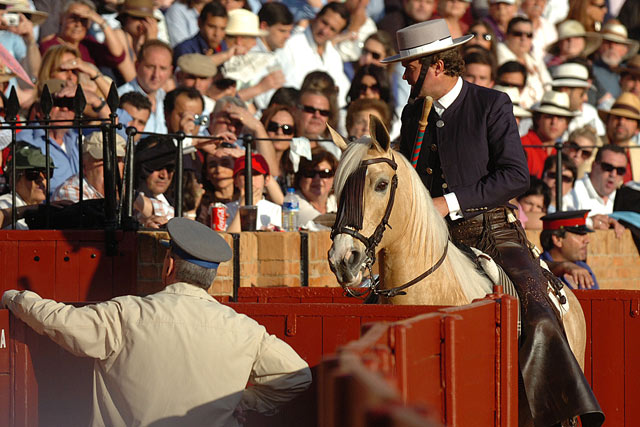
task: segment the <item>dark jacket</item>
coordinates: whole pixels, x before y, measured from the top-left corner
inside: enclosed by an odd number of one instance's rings
[[[506,94],[490,89],[480,87],[465,81],[460,94],[450,107],[445,110],[441,119],[432,108],[424,138],[417,169],[424,183],[434,196],[440,195],[434,186],[434,177],[439,178],[437,171],[441,166],[447,191],[455,193],[460,205],[463,216],[467,218],[508,203],[509,200],[523,193],[529,186],[529,173],[513,112],[512,103]],[[402,125],[400,151],[410,159],[424,100],[420,99],[415,104],[405,106],[402,115]],[[440,127],[436,126],[439,119],[445,124]],[[433,168],[435,173],[427,174],[428,168]]]

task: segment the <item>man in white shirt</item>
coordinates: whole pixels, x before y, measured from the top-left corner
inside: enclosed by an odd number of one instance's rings
[[[277,52],[285,74],[286,86],[300,88],[305,77],[309,72],[318,70],[327,72],[334,80],[339,89],[338,101],[342,107],[346,104],[346,95],[350,87],[350,83],[344,72],[344,64],[338,52],[331,42],[334,37],[345,29],[349,22],[349,15],[344,3],[332,2],[322,8],[316,17],[304,31],[293,35],[287,42],[282,50]]]
[[[242,422],[237,417],[247,410],[269,414],[307,388],[312,380],[308,366],[289,345],[266,332],[265,328],[249,318],[219,303],[207,292],[213,283],[219,263],[230,260],[232,253],[227,243],[214,231],[200,223],[183,218],[175,218],[167,225],[171,239],[162,270],[163,291],[145,297],[123,296],[101,303],[78,308],[42,298],[32,291],[7,290],[2,297],[2,305],[40,334],[45,334],[74,355],[94,358],[92,425],[121,426],[141,425],[192,426],[239,426]]]
[[[616,189],[620,186],[627,167],[627,158],[623,148],[613,145],[605,145],[598,150],[590,173],[575,182],[574,187],[568,194],[563,197],[563,206],[565,210],[590,210],[587,220],[587,225],[592,228],[605,230],[613,227],[618,236],[625,230],[616,220],[607,215],[613,212],[614,201],[616,196]]]
[[[167,133],[167,128],[165,122],[163,103],[166,94],[163,87],[173,74],[172,58],[173,52],[169,45],[159,40],[151,40],[144,43],[140,50],[138,58],[136,62],[136,78],[132,81],[123,85],[118,88],[119,95],[132,91],[140,92],[148,97],[152,105],[151,114],[145,127],[145,131],[157,133]]]

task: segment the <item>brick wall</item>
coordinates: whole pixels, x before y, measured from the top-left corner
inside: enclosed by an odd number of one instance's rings
[[[239,257],[221,265],[211,293],[215,295],[232,295],[234,264],[239,265],[240,287],[301,286],[301,270],[303,266],[301,259],[301,244],[305,237],[300,233],[244,232],[237,235]],[[603,289],[640,289],[640,257],[628,230],[621,239],[616,238],[613,231],[598,231],[592,234],[588,261]],[[165,249],[159,244],[159,240],[169,238],[166,232],[145,232],[138,232],[138,263],[136,291],[140,295],[152,293],[162,289],[161,278]],[[307,236],[308,256],[308,286],[315,287],[338,286],[335,278],[328,266],[327,253],[331,245],[329,231],[303,233]],[[527,231],[529,239],[539,247],[539,231]],[[233,247],[233,235],[223,234],[226,241]]]

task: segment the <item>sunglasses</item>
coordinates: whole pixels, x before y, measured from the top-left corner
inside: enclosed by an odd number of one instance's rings
[[[371,55],[374,60],[379,60],[382,58],[382,54],[370,50],[366,48],[362,48],[362,56]]]
[[[270,121],[267,125],[267,129],[266,127],[267,132],[270,132],[277,133],[278,129],[282,129],[283,134],[286,135],[293,135],[294,133],[294,127],[290,125],[286,124],[280,124],[274,121]]]
[[[581,148],[581,146],[575,142],[574,141],[570,141],[566,143],[568,147],[568,150],[573,153],[579,153],[582,158],[586,160],[590,158],[593,152],[592,150],[585,149]]]
[[[475,37],[480,37],[489,42],[492,41],[493,36],[491,34],[487,33],[484,33],[473,32],[469,33],[471,34]]]
[[[361,83],[360,88],[360,92],[362,93],[364,93],[369,89],[373,90],[371,91],[379,92],[380,90],[380,85],[377,83],[372,85],[368,85],[363,83]]]
[[[68,16],[68,20],[69,19],[73,21],[81,23],[82,26],[88,27],[89,23],[89,19],[76,14],[72,14]]]
[[[326,169],[318,170],[312,169],[310,170],[305,170],[301,171],[301,175],[306,178],[314,178],[318,175],[321,179],[325,179],[330,178],[334,176],[334,171],[331,169]]]
[[[627,170],[626,167],[616,167],[613,165],[609,163],[600,161],[599,163],[602,170],[605,172],[611,173],[615,170],[618,176],[624,176]]]
[[[554,171],[549,171],[545,172],[545,179],[551,180],[555,181],[556,177],[556,172]],[[572,183],[573,181],[573,177],[568,175],[561,175],[561,179],[563,183]]]
[[[56,97],[54,98],[53,99],[53,106],[55,107],[62,108],[66,108],[69,110],[73,110],[74,104],[74,98],[70,97]]]
[[[35,181],[41,179],[41,178],[46,179],[46,169],[29,169],[31,170],[26,170],[24,173],[25,178],[30,181]],[[50,179],[53,175],[53,169],[50,169],[49,177]]]
[[[318,113],[322,116],[325,117],[329,117],[330,113],[330,110],[318,109],[314,107],[306,105],[302,105],[301,108],[305,113],[312,114]]]
[[[520,37],[525,36],[530,39],[533,38],[533,34],[532,32],[514,31],[516,30],[512,31],[511,30],[510,34],[516,37]]]

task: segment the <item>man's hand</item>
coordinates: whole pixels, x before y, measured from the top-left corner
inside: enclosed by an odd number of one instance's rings
[[[448,206],[444,197],[437,197],[433,199],[434,206],[435,204],[436,209],[442,217],[445,217],[448,213],[449,215],[449,210]]]
[[[8,290],[4,292],[0,305],[0,309],[4,309],[8,308],[8,304],[14,297],[18,295],[22,291],[14,290]]]
[[[570,283],[574,284],[575,287],[579,289],[590,289],[595,285],[592,277],[586,269],[570,261],[566,261],[564,262],[560,262],[553,272],[556,276],[565,278]]]
[[[592,217],[593,228],[599,230],[607,230],[613,227],[616,237],[617,238],[621,238],[626,228],[616,220],[608,215],[602,214],[597,214]]]

